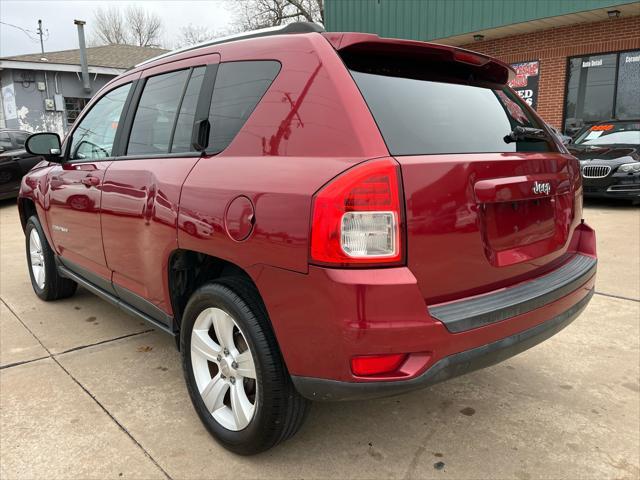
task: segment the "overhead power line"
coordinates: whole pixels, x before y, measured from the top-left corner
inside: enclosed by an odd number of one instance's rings
[[[16,25],[1,21],[0,20],[0,24],[2,24],[10,27],[15,28],[23,32],[31,41],[35,42],[39,42],[39,38],[37,37],[38,33],[21,27]],[[48,29],[46,32],[47,34],[44,40],[48,39]]]

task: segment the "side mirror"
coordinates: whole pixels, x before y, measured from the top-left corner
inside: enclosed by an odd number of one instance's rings
[[[562,135],[562,142],[564,145],[568,145],[573,143],[573,141],[572,137],[566,135]]]
[[[0,146],[0,153],[4,153],[5,152],[5,148],[2,146]]]
[[[54,162],[61,162],[61,144],[59,134],[46,132],[44,133],[37,133],[28,137],[25,143],[25,148],[27,152],[33,155],[38,155],[43,156],[46,160]]]

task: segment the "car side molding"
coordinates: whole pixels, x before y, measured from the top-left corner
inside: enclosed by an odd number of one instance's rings
[[[176,326],[171,317],[171,322],[168,324],[143,312],[129,303],[99,287],[94,284],[80,275],[74,272],[59,262],[57,268],[60,275],[71,279],[96,295],[119,308],[125,312],[135,317],[142,319],[153,327],[171,335],[175,337],[178,333],[176,329],[168,325]]]

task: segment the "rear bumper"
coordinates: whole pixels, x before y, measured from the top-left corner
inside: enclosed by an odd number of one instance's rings
[[[337,381],[315,378],[292,376],[293,382],[299,393],[309,399],[319,401],[336,401],[368,399],[395,395],[426,387],[503,361],[528,349],[551,337],[567,326],[580,315],[590,300],[594,292],[592,288],[585,297],[566,311],[534,327],[491,343],[444,357],[419,376],[409,380],[359,383]]]
[[[431,316],[441,321],[450,332],[455,333],[462,332],[514,317],[551,303],[574,291],[587,282],[596,272],[597,261],[594,257],[578,254],[561,267],[551,273],[513,287],[504,289],[497,292],[428,308]]]
[[[562,264],[546,274],[513,286],[476,296],[428,307],[415,277],[408,267],[380,269],[329,269],[311,266],[307,275],[263,265],[250,270],[267,308],[284,360],[296,386],[304,396],[317,400],[343,400],[390,395],[429,385],[502,360],[536,344],[552,335],[571,322],[587,304],[593,292],[596,266],[595,234],[587,225],[581,224],[576,228],[569,247],[570,252]],[[407,354],[406,360],[396,371],[383,375],[364,377],[354,375],[349,364],[353,356]]]

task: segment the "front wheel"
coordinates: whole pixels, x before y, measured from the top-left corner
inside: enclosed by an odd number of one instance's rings
[[[193,294],[186,307],[181,328],[181,345],[184,372],[189,393],[196,411],[211,434],[226,448],[236,453],[250,455],[269,449],[293,435],[302,425],[309,403],[295,390],[282,359],[264,307],[254,286],[246,279],[233,277],[205,285]]]
[[[37,296],[43,300],[47,301],[60,299],[69,297],[75,293],[78,285],[74,281],[59,275],[55,261],[55,255],[48,243],[41,225],[36,215],[28,219],[25,227],[26,253],[30,277],[33,289]]]

